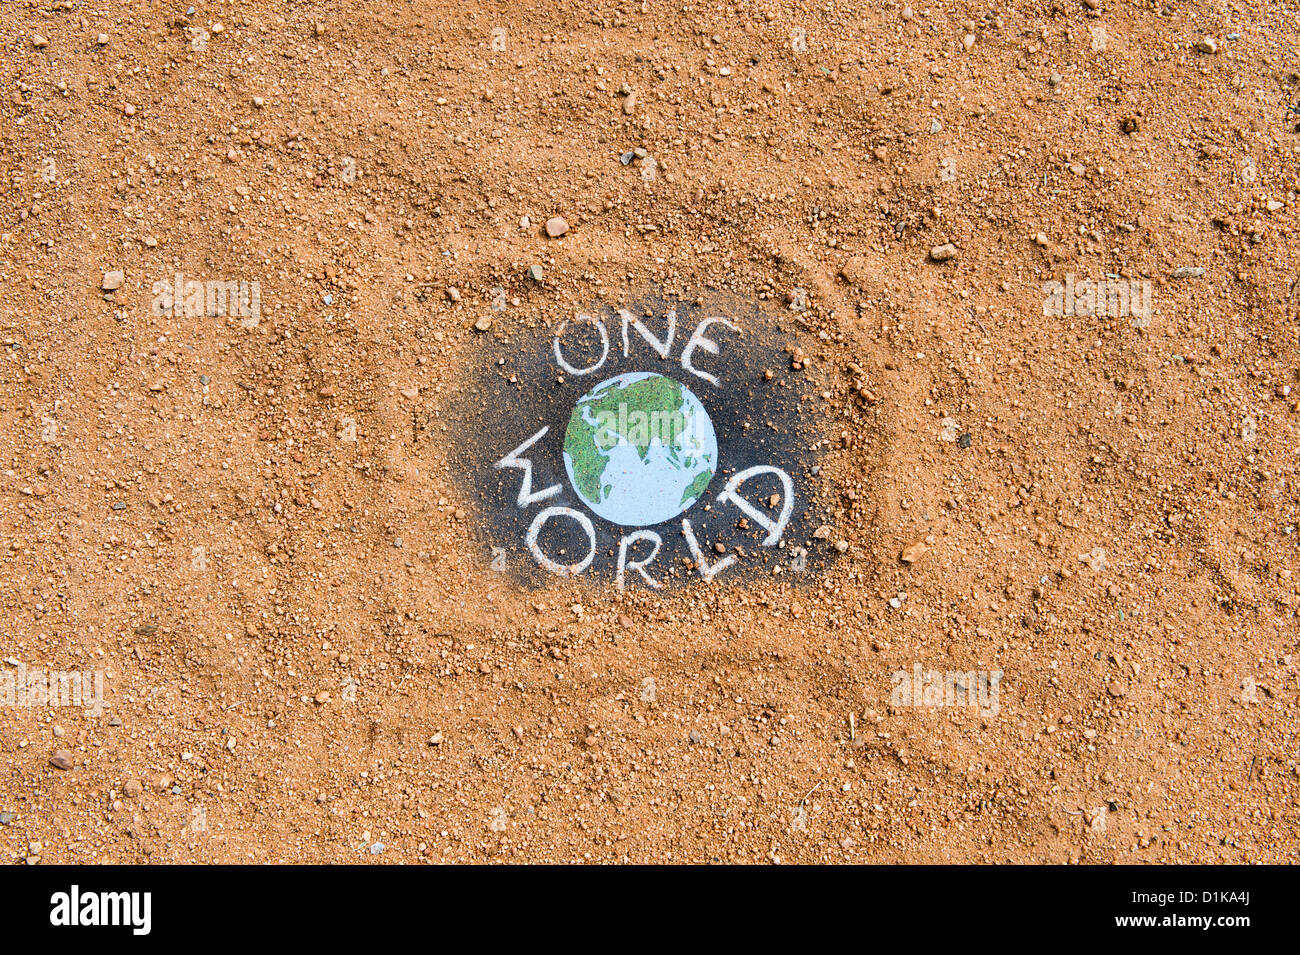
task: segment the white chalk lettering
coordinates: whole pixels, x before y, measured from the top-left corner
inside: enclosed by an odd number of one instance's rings
[[[582,573],[591,563],[595,555],[596,545],[595,531],[591,522],[584,514],[571,508],[559,506],[551,506],[539,512],[530,526],[526,536],[526,543],[531,553],[541,566],[558,576],[576,576]],[[538,541],[539,534],[548,520],[561,516],[568,517],[578,522],[587,535],[589,542],[588,552],[582,560],[572,564],[562,564],[552,559],[543,552]]]
[[[641,320],[623,308],[618,312],[622,321],[622,338],[623,354],[625,358],[630,355],[629,326],[633,326],[641,336],[661,358],[666,360],[669,356],[677,328],[676,309],[669,310],[667,314],[667,330],[662,340],[655,337]]]
[[[549,426],[545,426],[534,435],[494,464],[497,469],[508,467],[520,469],[524,472],[518,497],[518,506],[524,508],[553,496],[561,491],[561,486],[557,484],[536,493],[532,492],[532,466],[531,459],[517,457],[542,438],[549,430]]]
[[[620,540],[617,571],[617,586],[620,591],[625,590],[625,571],[629,569],[636,570],[651,588],[660,589],[660,584],[643,568],[654,560],[662,545],[662,539],[657,533],[647,530],[640,530],[624,536]],[[653,548],[649,555],[639,561],[627,561],[627,554],[630,547],[635,543],[642,540],[647,540],[653,542]]]
[[[587,315],[580,314],[576,317],[578,322],[594,325],[597,329],[602,345],[602,354],[599,360],[592,365],[582,369],[577,368],[569,364],[565,359],[562,353],[560,340],[569,325],[569,321],[565,320],[558,328],[553,342],[554,353],[558,366],[568,374],[576,376],[591,374],[603,366],[608,357],[610,349],[608,330],[603,320]]]
[[[691,358],[696,348],[701,348],[710,354],[716,355],[720,351],[717,343],[705,336],[704,332],[711,324],[720,323],[735,332],[740,333],[740,328],[724,317],[709,317],[701,321],[696,327],[681,356],[681,364],[683,369],[703,379],[716,387],[720,384],[718,378],[712,374],[699,370],[692,365]]]
[[[768,535],[762,542],[762,546],[774,546],[780,541],[793,509],[794,497],[793,481],[787,473],[776,467],[764,465],[757,465],[740,472],[731,478],[716,499],[721,504],[732,503],[753,521],[768,530]],[[739,495],[738,489],[744,482],[755,476],[764,473],[775,474],[782,483],[783,492],[780,512],[775,522]]]
[[[708,563],[687,519],[683,519],[682,524],[683,534],[686,540],[696,566],[700,574],[706,581],[710,581],[720,572],[736,562],[736,556],[728,555],[712,565]]]

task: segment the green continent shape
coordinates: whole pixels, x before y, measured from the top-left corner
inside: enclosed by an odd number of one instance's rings
[[[713,469],[706,469],[699,472],[688,487],[684,491],[679,503],[684,504],[689,500],[695,499],[702,495],[713,477]]]
[[[604,490],[600,483],[607,461],[598,449],[597,432],[599,425],[590,425],[582,418],[581,411],[583,405],[579,404],[573,411],[566,433],[564,452],[571,458],[573,473],[578,491],[588,502],[600,502],[603,498]]]
[[[682,383],[670,378],[658,376],[633,382],[625,388],[610,387],[575,405],[567,428],[564,450],[570,457],[579,493],[589,501],[598,502],[605,498],[608,488],[602,487],[601,480],[606,464],[605,451],[617,444],[619,436],[635,447],[642,461],[646,459],[652,438],[658,436],[666,446],[671,459],[677,460],[676,441],[663,442],[665,437],[673,438],[685,431],[687,423]],[[634,411],[645,415],[639,429],[632,419]],[[626,413],[620,417],[620,406],[626,406]]]

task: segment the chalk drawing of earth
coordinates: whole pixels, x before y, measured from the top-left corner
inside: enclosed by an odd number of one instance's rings
[[[622,374],[602,381],[576,403],[566,429],[563,456],[570,483],[583,502],[598,516],[622,526],[650,526],[670,519],[686,510],[703,495],[718,466],[717,441],[712,421],[698,398],[683,383],[659,374],[637,372]]]

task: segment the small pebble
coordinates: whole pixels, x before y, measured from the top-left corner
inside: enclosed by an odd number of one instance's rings
[[[546,221],[545,228],[547,235],[553,238],[557,238],[563,236],[569,229],[569,225],[563,217],[555,216],[550,218]]]
[[[911,565],[917,562],[928,552],[929,548],[927,544],[923,541],[918,541],[906,547],[901,553],[900,558],[901,562]]]

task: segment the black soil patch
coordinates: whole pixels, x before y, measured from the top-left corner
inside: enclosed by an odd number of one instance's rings
[[[759,307],[649,297],[625,308],[662,341],[670,308],[676,311],[678,329],[665,360],[633,328],[628,332],[629,354],[623,356],[623,318],[610,306],[594,305],[581,313],[604,323],[609,339],[609,354],[600,369],[585,375],[569,375],[557,364],[553,341],[564,317],[570,320],[561,340],[563,357],[579,370],[599,362],[603,350],[598,327],[571,314],[523,333],[497,334],[498,325],[478,336],[467,357],[467,389],[452,403],[450,466],[464,498],[472,503],[470,521],[487,565],[526,587],[542,587],[566,579],[541,566],[525,543],[530,526],[544,508],[561,507],[577,510],[590,520],[596,543],[594,558],[576,578],[607,586],[616,580],[620,538],[639,529],[610,523],[592,512],[571,486],[561,451],[574,404],[602,380],[630,372],[654,372],[681,381],[699,398],[712,420],[718,443],[718,467],[705,493],[681,515],[650,528],[664,543],[647,570],[667,591],[702,578],[681,525],[686,518],[710,566],[732,554],[737,560],[713,579],[723,583],[761,576],[811,582],[834,553],[832,540],[813,540],[812,533],[827,520],[816,502],[832,499],[811,447],[822,439],[814,411],[822,386],[816,370],[793,368],[798,336],[791,313],[775,314]],[[716,500],[733,474],[758,465],[779,468],[792,478],[795,504],[778,545],[761,546],[769,532],[732,504]],[[570,565],[582,560],[592,548],[585,526],[561,514],[543,523],[536,542],[555,563]],[[518,456],[531,461],[533,493],[558,485],[558,492],[525,507],[518,505],[524,471],[494,465],[546,426],[548,432]],[[770,520],[776,520],[783,502],[772,503],[771,496],[784,494],[779,476],[763,473],[743,482],[739,493]],[[682,354],[699,322],[718,315],[739,327],[739,334],[717,322],[705,334],[719,346],[717,355],[697,347],[690,364],[718,379],[717,386],[682,367]],[[628,548],[629,562],[647,556],[653,545],[645,539]],[[628,589],[648,586],[634,570],[624,575]]]

